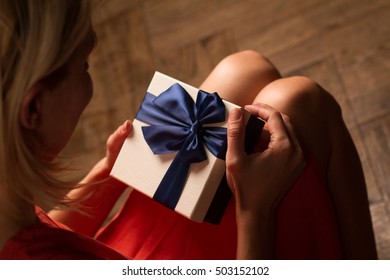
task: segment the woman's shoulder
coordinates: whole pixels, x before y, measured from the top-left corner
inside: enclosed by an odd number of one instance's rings
[[[0,254],[0,259],[22,259],[26,260],[30,259],[41,260],[58,259],[69,260],[90,259],[88,260],[105,259],[125,259],[127,258],[104,244],[94,239],[77,233],[72,231],[50,219],[43,211],[37,211],[37,220],[32,224],[24,228],[7,242]]]

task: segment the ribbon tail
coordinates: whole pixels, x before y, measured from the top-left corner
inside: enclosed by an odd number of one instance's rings
[[[165,205],[171,209],[175,209],[183,190],[187,177],[190,165],[182,161],[176,156],[167,171],[159,185],[153,197],[157,201]]]

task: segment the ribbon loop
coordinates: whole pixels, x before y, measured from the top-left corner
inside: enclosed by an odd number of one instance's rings
[[[183,87],[176,83],[156,97],[152,93],[147,93],[136,116],[137,119],[150,125],[148,126],[143,126],[142,129],[145,140],[154,154],[164,154],[178,152],[159,185],[153,198],[172,209],[175,208],[184,187],[188,172],[191,163],[201,162],[207,159],[205,149],[205,145],[214,156],[224,160],[226,153],[226,127],[203,126],[207,124],[219,123],[225,121],[225,107],[223,102],[216,92],[211,94],[200,90],[198,92],[196,104]]]

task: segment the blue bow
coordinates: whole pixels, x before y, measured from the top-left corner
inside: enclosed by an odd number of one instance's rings
[[[199,90],[197,97],[196,104],[183,87],[176,83],[158,96],[157,97],[150,93],[146,94],[139,110],[136,116],[137,119],[150,125],[142,127],[144,138],[154,154],[166,154],[178,151],[178,152],[159,185],[155,193],[153,198],[170,208],[174,209],[180,197],[186,181],[190,164],[203,161],[207,159],[207,157],[204,146],[206,146],[214,156],[224,160],[226,153],[226,128],[222,127],[203,126],[207,124],[217,123],[225,121],[225,108],[222,100],[217,93],[210,94],[203,91]]]

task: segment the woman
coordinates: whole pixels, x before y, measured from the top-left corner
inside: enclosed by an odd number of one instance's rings
[[[81,183],[84,187],[75,188],[71,183],[61,182],[56,175],[63,169],[56,158],[69,139],[82,112],[92,96],[92,84],[88,71],[87,59],[95,44],[95,36],[90,21],[91,5],[89,1],[22,1],[0,0],[1,65],[0,74],[1,105],[0,190],[0,259],[121,259],[134,256],[134,246],[143,246],[142,241],[131,233],[123,235],[123,230],[146,214],[145,198],[136,193],[131,194],[121,215],[111,224],[100,232],[98,241],[92,238],[97,233],[116,200],[126,187],[108,176],[123,142],[132,129],[128,120],[107,140],[107,156],[96,165]],[[223,98],[241,105],[255,103],[245,108],[267,121],[263,151],[247,156],[243,151],[243,123],[240,110],[230,113],[228,125],[228,150],[226,158],[228,183],[235,196],[234,210],[226,216],[236,233],[226,233],[234,240],[230,246],[238,258],[273,258],[283,240],[277,232],[283,232],[283,206],[289,188],[298,178],[298,182],[313,172],[310,168],[316,161],[325,174],[330,194],[325,191],[316,196],[323,197],[324,212],[333,236],[331,240],[334,256],[349,258],[375,258],[375,250],[362,171],[353,144],[343,123],[338,105],[322,88],[305,78],[282,79],[272,65],[257,53],[243,52],[224,59],[201,87],[205,90],[218,91]],[[198,228],[201,236],[208,235],[206,225],[189,225],[184,221],[174,222],[171,227],[179,225],[186,230]],[[156,255],[176,258],[179,249],[165,249],[170,242],[160,244],[164,249],[158,250]],[[199,255],[183,254],[184,258],[211,257],[203,250]],[[222,226],[216,231],[210,231],[212,240],[218,240],[220,231],[226,228]],[[89,210],[87,215],[76,211],[75,201],[80,207]],[[133,201],[139,212],[125,212]],[[58,209],[47,214],[40,208],[49,209],[55,205]],[[141,224],[140,231],[153,237],[155,232],[147,232]],[[178,243],[193,241],[181,235]],[[149,213],[160,211],[154,205]],[[146,253],[150,248],[146,247],[138,252]],[[307,165],[300,145],[304,147]],[[171,214],[159,217],[168,219]],[[196,245],[202,242],[194,239]]]

